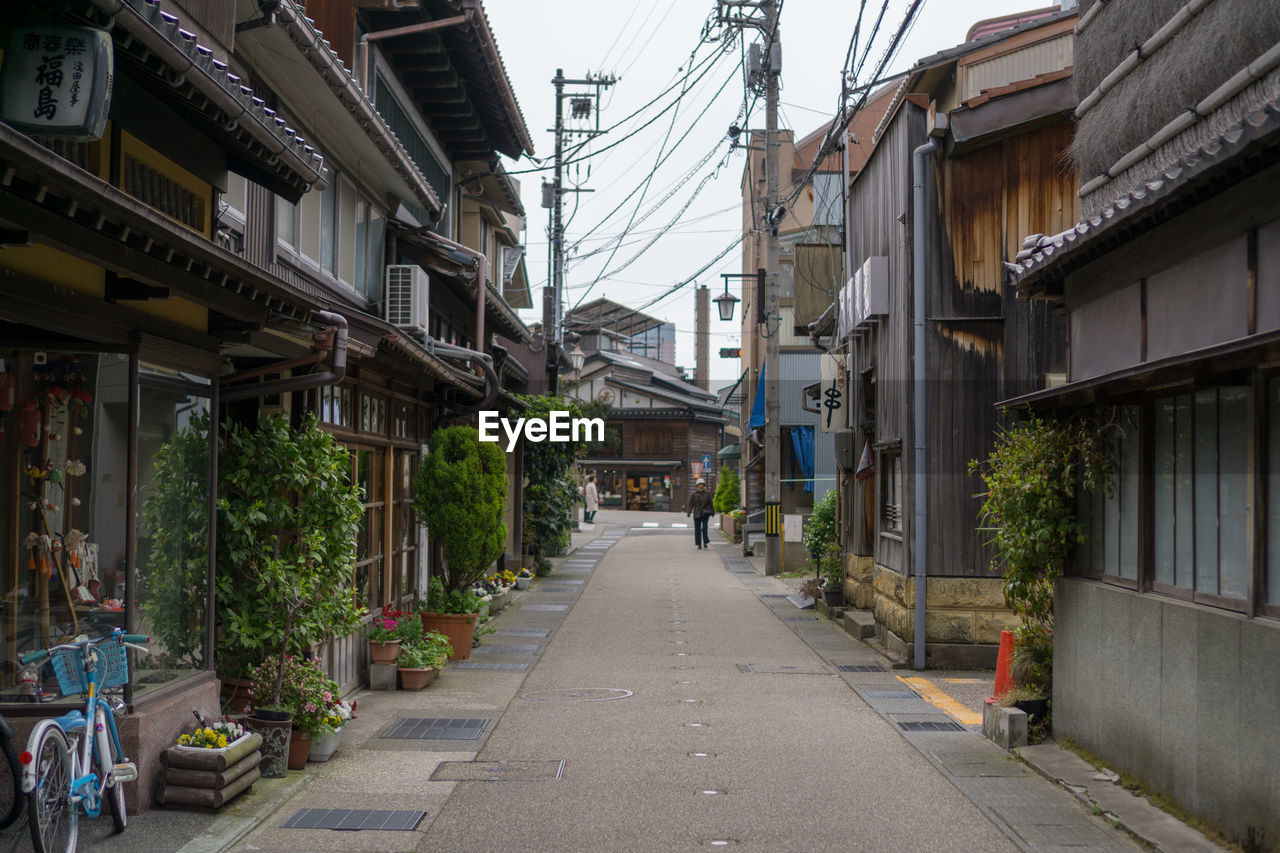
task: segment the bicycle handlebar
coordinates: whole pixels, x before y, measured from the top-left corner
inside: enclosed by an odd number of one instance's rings
[[[20,655],[17,660],[24,667],[50,657],[53,652],[65,649],[74,649],[86,645],[94,645],[109,637],[104,637],[91,638],[77,642],[60,644],[46,649],[37,650]],[[147,635],[118,632],[108,636],[118,637],[122,643],[140,652],[149,654],[150,650],[139,644],[148,644],[151,638]]]
[[[32,664],[50,656],[50,651],[42,649],[20,655],[18,659],[20,663],[24,666]]]

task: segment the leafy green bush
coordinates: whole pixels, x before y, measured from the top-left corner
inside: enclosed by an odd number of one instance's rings
[[[526,442],[524,448],[524,470],[526,478],[523,506],[524,525],[522,531],[523,552],[540,558],[553,549],[561,549],[569,545],[574,510],[579,494],[572,470],[576,461],[586,450],[586,442]],[[551,411],[567,411],[570,418],[583,417],[582,409],[577,402],[564,397],[543,394],[521,397],[527,407],[523,413],[526,418],[548,418]],[[593,416],[603,417],[593,411]]]
[[[429,631],[419,639],[403,645],[396,663],[399,668],[408,669],[434,668],[439,670],[444,668],[449,656],[454,652],[448,637],[435,631]]]
[[[432,539],[441,543],[447,563],[446,587],[451,590],[464,589],[483,577],[489,566],[502,554],[506,535],[503,519],[508,485],[505,455],[496,443],[480,441],[477,429],[463,424],[438,430],[431,437],[431,451],[419,469],[415,481],[414,505],[424,520]]]
[[[999,430],[989,459],[970,462],[970,473],[979,475],[987,488],[980,514],[998,552],[991,566],[1004,572],[1004,602],[1021,621],[1016,640],[1022,686],[1048,693],[1051,679],[1054,580],[1061,575],[1073,548],[1085,542],[1085,532],[1076,513],[1077,489],[1095,493],[1106,487],[1112,466],[1099,426],[1089,417],[1066,420],[1033,418]]]
[[[301,656],[317,643],[355,630],[360,614],[351,591],[358,531],[363,512],[360,488],[350,482],[350,455],[308,414],[296,431],[280,413],[261,419],[256,428],[227,424],[219,457],[217,616],[220,629],[218,664],[233,672],[273,656],[280,667],[286,652]]]
[[[478,613],[483,603],[481,597],[475,594],[471,587],[446,591],[440,578],[433,576],[428,583],[428,597],[417,602],[419,611],[423,612],[443,614],[467,614]]]
[[[728,466],[721,466],[718,483],[713,499],[713,507],[718,513],[727,514],[739,506],[740,480],[736,470]]]
[[[802,538],[805,549],[816,563],[832,544],[836,543],[836,512],[838,495],[837,490],[831,489],[816,504],[805,526]]]

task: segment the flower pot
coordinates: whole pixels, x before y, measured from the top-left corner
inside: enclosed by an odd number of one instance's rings
[[[221,703],[227,713],[240,713],[244,711],[250,700],[248,692],[251,683],[249,679],[230,676],[219,676],[221,684]]]
[[[370,662],[374,664],[385,664],[394,663],[400,652],[400,639],[388,642],[381,642],[369,641]]]
[[[832,588],[823,588],[822,593],[824,601],[827,607],[840,607],[844,605],[844,592],[842,588],[838,587]]]
[[[311,746],[307,760],[313,762],[324,762],[330,759],[340,745],[341,739],[341,729],[312,737]]]
[[[497,612],[505,608],[509,602],[509,594],[505,589],[494,594],[491,603],[491,612]]]
[[[300,770],[305,768],[312,744],[312,737],[310,732],[292,729],[288,749],[288,758],[287,765],[289,770]]]
[[[516,583],[516,588],[519,590],[526,590],[529,588],[532,578],[530,577],[523,577],[517,576]]]
[[[264,739],[258,732],[248,732],[225,747],[212,749],[174,745],[160,754],[160,762],[163,769],[157,795],[159,802],[168,805],[188,805],[218,808],[250,787],[261,775],[262,753],[258,750]]]
[[[398,668],[401,686],[405,690],[423,690],[434,681],[438,673],[437,669],[433,667],[425,668]]]
[[[257,710],[243,721],[247,729],[262,735],[262,751],[261,775],[270,778],[278,778],[287,776],[290,734],[292,729],[292,719],[288,712]]]
[[[535,555],[531,554],[523,554],[521,558],[521,567],[527,569],[532,570],[534,566]]]
[[[425,631],[436,631],[448,637],[454,652],[450,660],[466,660],[470,656],[476,621],[478,614],[446,614],[422,612],[420,616]]]

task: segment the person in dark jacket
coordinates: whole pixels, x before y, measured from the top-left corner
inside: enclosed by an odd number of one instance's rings
[[[706,486],[705,480],[699,478],[696,482],[696,489],[690,495],[685,508],[686,515],[692,517],[694,521],[695,539],[695,546],[700,549],[707,548],[709,544],[708,529],[708,522],[714,511],[713,504],[713,496]]]

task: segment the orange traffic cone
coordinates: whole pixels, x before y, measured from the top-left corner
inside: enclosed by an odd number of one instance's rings
[[[1011,659],[1014,647],[1014,637],[1012,631],[1002,631],[998,654],[993,695],[986,699],[986,704],[996,704],[1013,685],[1010,671]]]

